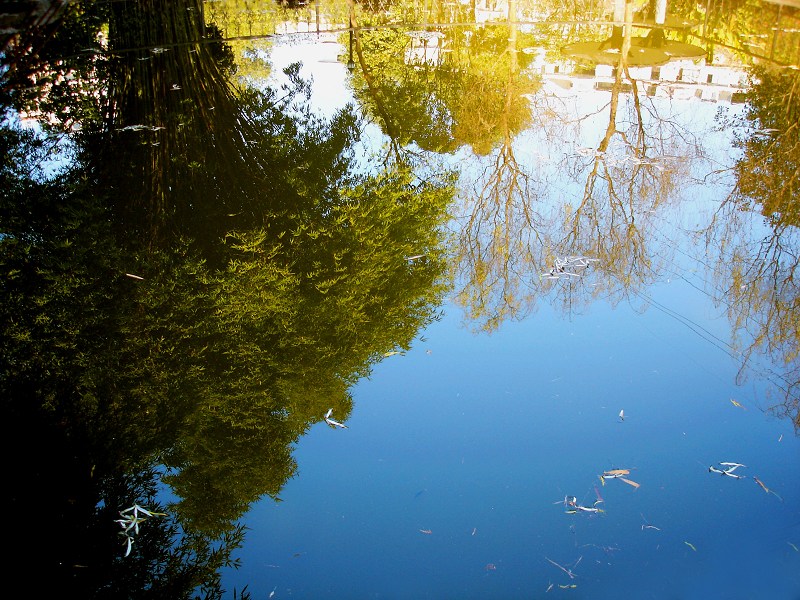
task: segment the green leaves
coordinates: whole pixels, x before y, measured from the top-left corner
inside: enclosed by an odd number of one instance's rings
[[[119,53],[108,82],[103,124],[87,116],[72,159],[53,177],[32,160],[44,152],[42,141],[20,132],[4,132],[0,182],[9,192],[0,199],[0,328],[6,343],[0,351],[0,383],[10,430],[24,428],[31,438],[48,440],[41,456],[36,454],[13,471],[26,495],[10,502],[14,510],[46,501],[66,510],[90,514],[130,477],[156,477],[150,469],[158,464],[177,499],[171,511],[192,543],[201,547],[194,536],[236,540],[236,521],[264,494],[275,498],[296,469],[291,450],[301,436],[332,407],[341,420],[353,409],[348,388],[389,351],[408,347],[420,328],[433,320],[448,283],[445,266],[444,225],[454,192],[452,175],[430,175],[423,181],[410,167],[354,156],[362,124],[350,108],[326,120],[311,113],[305,101],[308,85],[291,69],[289,87],[276,93],[239,88],[227,79],[228,67],[202,44],[193,51],[197,24],[190,12],[163,2],[163,11],[146,12],[139,3],[110,6],[109,48],[133,50]],[[169,527],[153,526],[142,531],[129,557],[132,568],[159,543],[169,545]],[[79,563],[78,558],[58,556],[56,562]],[[119,540],[113,539],[113,556],[120,555]],[[149,530],[163,538],[148,543]],[[157,42],[169,51],[150,52]]]

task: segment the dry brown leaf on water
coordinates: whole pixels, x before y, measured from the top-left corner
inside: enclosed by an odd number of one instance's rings
[[[604,471],[604,475],[628,475],[631,471],[627,469],[613,469],[615,470]]]

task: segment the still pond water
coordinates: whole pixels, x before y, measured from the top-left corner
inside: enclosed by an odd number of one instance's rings
[[[2,227],[4,328],[3,389],[10,418],[6,427],[43,441],[11,473],[28,488],[5,499],[5,510],[52,510],[56,524],[12,524],[12,541],[27,555],[57,526],[75,543],[46,549],[41,569],[92,598],[126,588],[130,597],[184,597],[145,580],[163,571],[170,537],[184,531],[213,539],[240,522],[247,530],[232,554],[239,567],[219,569],[224,598],[245,592],[256,598],[800,598],[800,478],[798,326],[798,100],[787,92],[798,83],[796,8],[743,1],[735,21],[719,17],[718,6],[668,8],[666,23],[693,23],[667,30],[669,43],[644,43],[652,23],[624,3],[587,3],[585,19],[544,3],[447,4],[319,2],[287,13],[269,3],[124,2],[69,18],[100,30],[97,54],[111,57],[71,76],[97,92],[28,97],[14,70],[43,74],[47,66],[26,63],[11,42],[4,52],[4,129],[15,130],[19,116],[62,152],[37,164],[38,181],[6,169]],[[49,202],[39,183],[60,172],[50,189],[90,189],[87,200]],[[201,11],[226,44],[196,44],[191,35]],[[509,9],[549,17],[551,24],[508,23]],[[122,509],[134,504],[165,512],[134,522]],[[360,214],[367,188],[381,203],[380,215]],[[414,172],[413,183],[390,188],[400,164]],[[264,190],[264,219],[247,221],[257,210],[254,189]],[[309,94],[281,105],[300,77]],[[167,521],[180,528],[149,538],[148,528]],[[250,189],[242,164],[262,168]],[[354,121],[328,128],[348,105]],[[96,299],[84,282],[107,282]],[[89,245],[91,257],[72,249],[74,239]],[[424,207],[448,194],[439,212]]]
[[[389,357],[352,390],[355,407],[344,431],[317,424],[295,447],[299,475],[285,484],[278,504],[269,499],[256,504],[247,517],[249,532],[241,569],[226,576],[227,585],[277,597],[384,598],[533,598],[548,594],[587,598],[797,598],[800,593],[800,557],[795,549],[800,532],[800,446],[791,422],[766,415],[778,376],[775,365],[762,365],[743,377],[721,286],[710,272],[721,258],[698,237],[730,190],[730,180],[709,181],[704,172],[695,172],[653,217],[641,214],[644,242],[655,266],[652,280],[615,303],[608,291],[588,300],[576,290],[575,305],[553,299],[558,290],[543,291],[535,313],[506,321],[491,334],[479,331],[454,296],[443,306],[443,319],[421,332],[408,353]],[[583,121],[577,137],[549,143],[534,132],[522,132],[514,146],[528,170],[541,168],[542,159],[598,145],[607,123],[607,92],[559,93],[556,86],[548,91],[577,112],[563,117],[571,120],[598,112],[596,119]],[[693,100],[653,102],[653,106],[700,139],[710,160],[699,167],[723,170],[732,163],[731,136],[713,123],[717,112],[740,113],[740,108]],[[274,50],[275,65],[306,55],[306,71],[319,83],[319,103],[349,99],[343,87],[344,66],[331,64],[337,49],[296,39]],[[742,480],[708,471],[721,462],[741,462]],[[627,469],[638,487],[598,476],[611,469]],[[606,286],[602,263],[585,275],[588,286]],[[604,512],[568,514],[567,497]],[[557,191],[577,198],[583,192],[562,176]],[[769,234],[757,217],[746,226],[758,238]],[[755,476],[778,494],[766,493],[755,481]],[[542,285],[528,272],[530,286]],[[644,199],[642,213],[654,212]]]

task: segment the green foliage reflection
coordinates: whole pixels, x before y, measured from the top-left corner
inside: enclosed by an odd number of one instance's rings
[[[497,25],[478,28],[449,28],[443,32],[403,31],[388,29],[358,31],[355,36],[359,67],[353,74],[356,97],[394,143],[404,147],[412,143],[425,150],[448,153],[467,145],[477,154],[484,155],[502,144],[507,135],[516,135],[531,123],[530,104],[525,96],[539,89],[538,79],[525,69],[531,57],[518,52],[518,34],[513,26]]]
[[[725,295],[729,316],[736,334],[742,340],[744,364],[756,363],[759,354],[763,354],[781,366],[778,375],[772,377],[781,396],[773,401],[774,411],[793,420],[796,428],[800,428],[800,363],[798,352],[800,345],[800,321],[797,309],[800,302],[800,290],[795,282],[798,266],[798,228],[800,221],[796,198],[800,189],[800,104],[797,93],[800,80],[795,71],[763,68],[754,70],[754,84],[748,95],[749,103],[745,116],[747,136],[738,139],[738,146],[743,152],[734,169],[736,184],[730,196],[720,209],[722,227],[708,233],[709,243],[719,244],[724,239],[716,274]],[[768,233],[757,236],[742,235],[749,229],[747,214],[762,214]]]
[[[5,452],[17,455],[19,434],[30,441],[11,472],[16,488],[2,503],[8,514],[49,515],[40,522],[14,522],[10,538],[20,545],[15,561],[37,554],[49,585],[93,598],[128,587],[126,596],[185,598],[199,585],[216,595],[214,573],[242,538],[236,522],[262,495],[277,498],[284,483],[297,472],[291,446],[332,407],[341,420],[352,410],[348,388],[388,352],[409,347],[418,330],[433,319],[447,286],[443,227],[455,185],[449,173],[421,175],[403,163],[380,164],[355,157],[361,125],[349,108],[325,120],[307,110],[307,86],[291,68],[284,89],[263,92],[234,84],[229,54],[202,21],[198,2],[144,1],[103,6],[109,53],[90,62],[94,80],[62,101],[95,107],[81,113],[80,127],[54,146],[49,138],[15,128],[11,111],[2,132],[0,223],[0,322],[5,343],[0,354],[0,389],[3,393]],[[167,508],[171,519],[147,524],[147,535],[126,558],[112,520],[120,509],[152,496],[161,471],[175,498]],[[47,94],[24,97],[24,103],[47,112]],[[56,146],[67,152],[56,170],[46,164]],[[52,531],[80,543],[52,544]],[[150,578],[135,576],[149,568]]]

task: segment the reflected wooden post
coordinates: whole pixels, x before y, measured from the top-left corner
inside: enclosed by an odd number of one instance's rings
[[[775,23],[773,29],[773,36],[769,56],[770,60],[774,60],[774,54],[778,35],[780,28],[780,22],[782,14],[782,4],[779,4],[777,10]]]
[[[795,65],[800,65],[800,36],[795,36],[797,39],[796,47],[795,49],[793,63]]]
[[[626,0],[615,0],[614,5],[612,31],[611,35],[608,41],[608,45],[612,48],[616,48],[621,49],[624,30],[626,4]]]
[[[654,15],[655,27],[649,34],[650,39],[649,42],[651,47],[660,48],[664,46],[666,39],[664,26],[666,18],[667,0],[656,0],[655,13]]]
[[[517,52],[517,0],[508,0],[507,4],[509,29],[508,48],[511,58],[511,73],[515,75],[518,69]]]
[[[655,15],[655,21],[656,25],[664,25],[666,17],[667,4],[667,0],[656,0]]]
[[[348,70],[351,72],[355,69],[355,63],[353,59],[353,39],[355,22],[354,9],[354,4],[353,0],[348,1],[349,15],[348,14],[349,41],[349,57],[347,65]]]
[[[706,0],[705,12],[703,25],[701,31],[701,39],[705,39],[706,34],[706,30],[709,18],[712,0]]]
[[[622,28],[625,21],[625,16],[626,0],[615,0],[614,5],[613,16],[614,28],[618,27]]]

